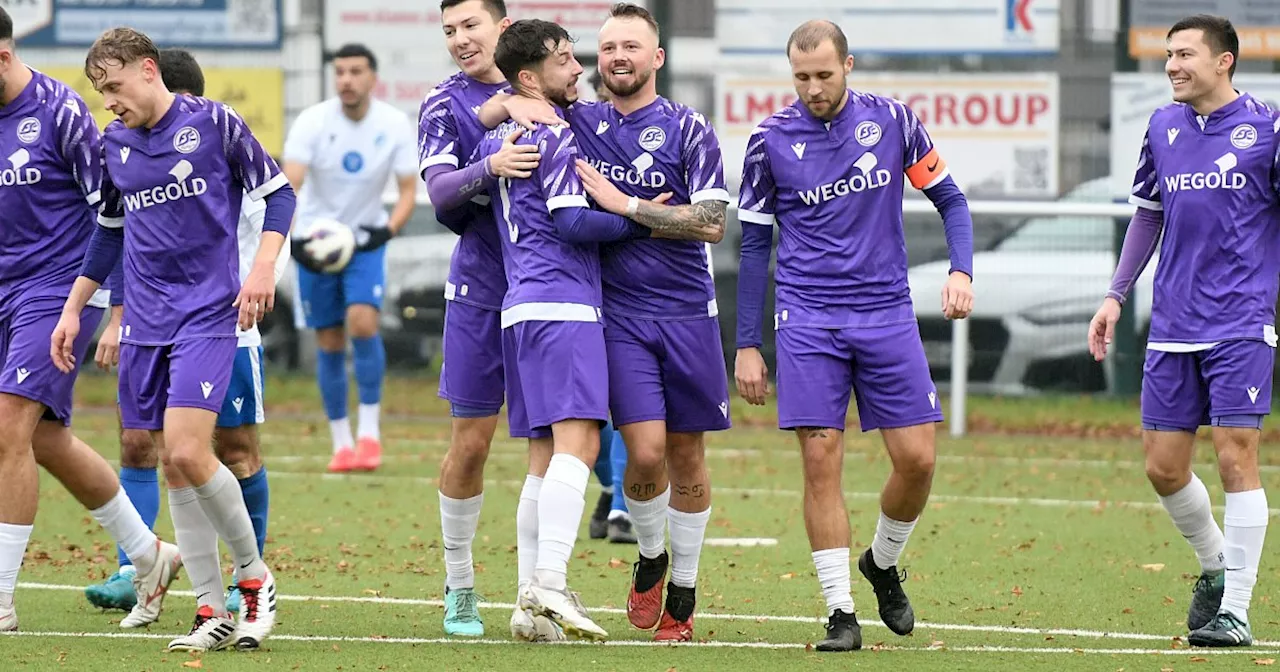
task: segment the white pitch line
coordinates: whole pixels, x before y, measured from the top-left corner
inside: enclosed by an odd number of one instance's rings
[[[1171,642],[1174,636],[1143,633],[1130,633],[1056,628],[1044,629],[1024,627],[918,622],[915,628],[948,631],[1000,633],[1000,634],[1077,637],[1095,639],[1110,639]],[[277,599],[284,601],[443,607],[445,603],[441,600],[371,596],[342,596],[290,595],[280,594]],[[773,622],[809,624],[826,623],[824,618],[797,616],[698,612],[698,619],[738,621]],[[29,582],[19,582],[18,588],[36,590],[66,591],[83,592],[83,586]],[[479,608],[509,611],[515,608],[515,603],[481,602]],[[626,615],[625,608],[591,607],[591,612],[615,615]],[[1280,641],[1256,641],[1255,646],[1280,647]],[[195,597],[194,591],[171,591],[170,595]],[[862,626],[885,627],[880,621],[868,620]]]
[[[911,647],[885,646],[882,651],[902,652],[963,653],[1083,654],[1096,655],[1149,655],[1154,654],[1180,656],[1234,655],[1272,655],[1280,653],[1280,649],[1239,648],[1235,649],[1158,649],[1124,648],[1102,649],[1050,647],[967,646],[951,647],[941,646]],[[512,640],[451,638],[414,638],[301,635],[272,635],[268,641],[281,641],[319,643],[353,643],[431,645],[506,646],[523,644]],[[567,641],[551,644],[547,646],[596,646],[638,648],[674,647],[685,648],[795,649],[807,649],[809,644],[793,643],[706,641],[676,644],[643,640],[615,640],[602,642]],[[19,631],[0,633],[0,636],[159,640],[177,638],[181,633],[166,634],[142,632],[76,632],[54,631]],[[873,651],[868,647],[861,655],[867,655]]]

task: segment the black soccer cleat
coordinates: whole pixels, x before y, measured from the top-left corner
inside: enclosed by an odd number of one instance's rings
[[[608,535],[609,522],[608,518],[611,508],[613,494],[602,492],[589,522],[589,538],[596,540],[605,539]]]
[[[896,566],[881,570],[874,562],[872,552],[869,547],[858,559],[858,569],[871,584],[877,598],[879,615],[886,626],[896,634],[905,636],[913,631],[915,622],[913,609],[908,598],[903,589],[901,583],[906,577],[905,571],[900,575]]]
[[[837,609],[829,618],[826,627],[826,637],[814,647],[821,652],[844,652],[860,650],[862,645],[862,635],[860,626],[857,621],[855,613],[849,613]]]
[[[617,544],[637,544],[637,537],[634,531],[632,523],[630,519],[626,517],[621,517],[609,521],[607,535],[610,542]]]
[[[1209,624],[1219,612],[1224,594],[1225,578],[1225,572],[1203,573],[1196,582],[1188,612],[1187,625],[1190,631],[1198,630]]]
[[[1248,647],[1254,643],[1249,625],[1229,612],[1224,611],[1219,613],[1207,624],[1203,627],[1193,631],[1189,634],[1188,641],[1193,647]]]

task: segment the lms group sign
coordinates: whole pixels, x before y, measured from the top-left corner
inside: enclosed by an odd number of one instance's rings
[[[981,75],[890,74],[860,75],[855,72],[850,79],[850,88],[896,98],[906,103],[921,120],[945,158],[956,181],[970,195],[1053,197],[1058,196],[1058,80],[1055,74]],[[746,143],[756,125],[775,111],[795,101],[795,93],[790,78],[781,76],[752,77],[723,75],[717,79],[718,110],[716,128],[723,151],[727,180],[736,185],[740,180]]]

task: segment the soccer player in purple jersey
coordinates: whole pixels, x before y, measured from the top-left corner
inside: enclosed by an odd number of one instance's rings
[[[38,505],[38,464],[59,480],[111,535],[138,569],[133,581],[135,591],[148,597],[124,620],[138,626],[157,621],[163,600],[181,565],[177,547],[159,541],[131,505],[113,470],[100,455],[73,435],[70,428],[76,366],[58,370],[48,356],[49,342],[94,228],[93,217],[102,201],[102,172],[98,154],[102,139],[86,104],[71,88],[26,66],[15,52],[12,18],[0,7],[0,158],[0,308],[0,433],[0,601],[0,632],[19,629],[13,594]],[[96,327],[108,300],[105,294],[88,293],[76,311],[76,318]],[[77,360],[84,356],[93,328],[66,344]]]
[[[910,300],[902,216],[904,180],[924,191],[942,215],[952,263],[942,294],[942,310],[947,319],[965,318],[971,310],[972,226],[967,203],[919,120],[903,101],[847,90],[847,77],[854,64],[844,32],[829,21],[809,21],[794,30],[786,46],[798,100],[761,123],[750,137],[744,164],[739,210],[743,231],[740,272],[736,375],[739,391],[749,404],[763,404],[767,395],[766,367],[758,348],[774,223],[778,228],[776,311],[778,412],[780,429],[795,429],[801,445],[805,480],[805,522],[829,615],[826,638],[816,647],[823,652],[860,649],[861,635],[850,592],[850,529],[841,486],[845,420],[851,391],[855,394],[862,431],[879,428],[894,468],[881,494],[881,513],[872,544],[857,563],[876,593],[881,620],[894,632],[904,636],[914,629],[914,612],[902,588],[896,564],[929,495],[935,462],[935,423],[943,420]]]
[[[71,345],[80,333],[80,311],[123,252],[125,297],[120,372],[122,426],[150,430],[160,445],[177,541],[197,594],[198,611],[190,633],[169,643],[170,650],[254,649],[269,635],[276,616],[276,582],[259,553],[251,522],[234,475],[214,457],[209,445],[232,372],[237,346],[236,327],[251,328],[274,304],[274,268],[294,211],[294,194],[282,172],[231,107],[201,98],[174,95],[166,89],[159,71],[159,52],[148,36],[127,27],[104,32],[86,54],[85,73],[117,119],[107,126],[102,145],[104,207],[80,273],[52,337],[51,354],[57,367],[69,372],[76,362]],[[237,232],[242,198],[266,201],[262,240],[251,272],[240,282]],[[242,602],[238,623],[230,619],[224,604],[217,547],[220,537],[234,556]]]
[[[1126,297],[1159,244],[1160,248],[1141,394],[1141,416],[1147,476],[1177,528],[1193,547],[1202,568],[1194,587],[1187,620],[1192,646],[1229,647],[1252,645],[1248,611],[1259,568],[1269,513],[1257,463],[1262,418],[1269,414],[1276,343],[1275,314],[1280,268],[1280,113],[1232,86],[1239,51],[1239,39],[1231,22],[1221,17],[1196,15],[1176,23],[1168,33],[1166,72],[1172,83],[1174,103],[1157,109],[1149,120],[1129,201],[1138,207],[1127,232],[1110,290],[1090,325],[1089,346],[1097,361],[1104,358]],[[1223,531],[1214,520],[1209,492],[1191,468],[1196,430],[1210,424],[1226,501]]]

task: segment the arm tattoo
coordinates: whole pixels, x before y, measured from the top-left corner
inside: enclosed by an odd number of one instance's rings
[[[693,205],[668,206],[641,199],[634,220],[666,238],[689,240],[697,240],[718,244],[723,238],[728,204],[722,201],[703,201]]]

